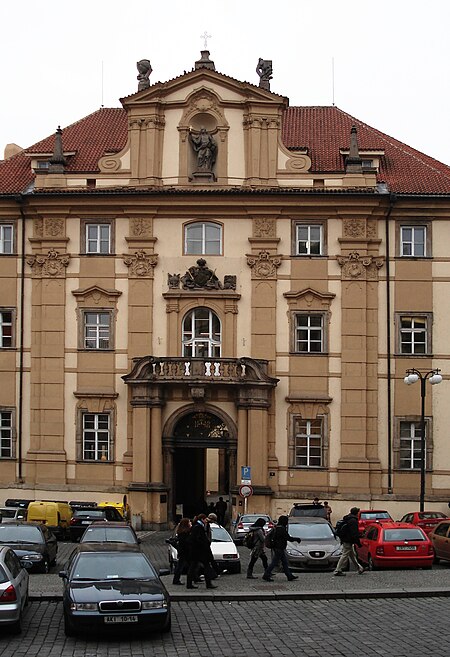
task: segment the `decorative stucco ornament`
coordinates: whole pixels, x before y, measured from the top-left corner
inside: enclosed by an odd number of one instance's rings
[[[275,277],[277,268],[281,265],[282,259],[280,255],[271,255],[267,250],[263,250],[256,256],[247,254],[247,263],[254,271],[257,278],[270,278]]]
[[[42,255],[34,255],[27,258],[27,263],[32,269],[33,275],[45,278],[54,278],[63,276],[65,273],[65,269],[68,265],[71,257],[67,254],[60,254],[55,250],[51,248],[46,256]]]
[[[125,264],[129,269],[129,273],[130,277],[153,277],[153,270],[157,264],[158,260],[158,254],[147,254],[144,250],[140,250],[131,255],[126,255],[123,259]]]

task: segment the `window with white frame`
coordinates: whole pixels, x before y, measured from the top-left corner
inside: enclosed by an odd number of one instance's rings
[[[222,255],[222,225],[211,222],[196,222],[185,225],[185,238],[184,251],[186,255]]]
[[[11,348],[13,345],[13,310],[0,309],[0,348]]]
[[[431,320],[428,315],[419,316],[405,315],[399,315],[399,353],[404,354],[423,355],[431,353],[431,341],[430,330]]]
[[[307,354],[320,353],[325,352],[325,333],[324,329],[325,323],[325,313],[314,313],[302,312],[300,313],[294,313],[294,352]]]
[[[13,415],[12,411],[0,410],[0,458],[11,458],[13,455]]]
[[[294,465],[297,467],[323,467],[323,428],[324,424],[322,418],[310,419],[304,419],[300,417],[294,417]]]
[[[82,348],[92,350],[107,350],[111,348],[111,313],[107,311],[96,312],[96,311],[87,310],[83,312],[84,330],[83,343]]]
[[[295,227],[295,255],[303,255],[312,256],[323,255],[323,224],[314,224],[298,223]]]
[[[112,460],[111,447],[111,429],[110,425],[111,417],[109,413],[84,413],[82,417],[82,459],[88,461],[108,461]]]
[[[0,254],[13,254],[13,225],[5,224],[0,224]]]
[[[85,227],[86,231],[85,239],[86,241],[86,253],[91,254],[100,254],[104,255],[112,253],[111,244],[111,223],[86,223]]]
[[[419,257],[423,257],[427,256],[427,227],[422,225],[413,226],[401,226],[400,233],[400,252],[401,256]]]
[[[400,421],[400,438],[399,461],[399,468],[408,470],[420,469],[421,465],[421,429],[420,422]],[[427,426],[425,426],[425,437],[426,439]]]
[[[221,355],[221,327],[220,320],[214,312],[207,308],[201,307],[191,311],[184,317],[182,328],[182,346],[183,356],[188,357],[213,358],[219,358]]]

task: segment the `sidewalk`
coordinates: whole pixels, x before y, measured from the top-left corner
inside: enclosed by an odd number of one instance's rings
[[[254,573],[259,579],[247,580],[245,575],[250,553],[246,547],[239,547],[242,565],[242,574],[224,574],[215,582],[217,589],[207,590],[204,583],[200,583],[198,589],[188,590],[184,587],[173,585],[171,575],[163,576],[162,580],[170,594],[172,601],[209,601],[213,600],[228,601],[294,599],[333,599],[423,597],[450,596],[450,563],[436,566],[431,570],[392,570],[368,572],[361,576],[354,572],[347,573],[346,577],[334,578],[331,572],[300,572],[296,581],[288,582],[283,573],[274,574],[274,582],[266,582],[261,579],[262,571],[260,566],[256,567]],[[60,600],[62,596],[62,581],[57,573],[62,570],[72,550],[76,548],[76,544],[61,542],[59,546],[57,564],[49,574],[30,574],[30,600]],[[164,539],[171,534],[168,532],[139,532],[142,543],[142,548],[157,569],[168,568],[167,547]]]

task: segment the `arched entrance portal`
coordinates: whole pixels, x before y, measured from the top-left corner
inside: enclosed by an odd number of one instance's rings
[[[190,410],[172,423],[172,428],[163,440],[165,456],[165,481],[169,488],[169,513],[174,521],[179,516],[191,516],[205,511],[209,500],[216,500],[219,495],[229,500],[229,492],[236,479],[236,456],[237,442],[235,428],[230,420],[215,412]]]

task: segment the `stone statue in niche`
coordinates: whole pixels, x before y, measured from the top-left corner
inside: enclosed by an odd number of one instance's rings
[[[150,85],[149,78],[152,72],[152,68],[149,59],[143,59],[138,61],[136,65],[139,73],[137,77],[138,83],[138,91],[146,90]]]
[[[197,156],[197,167],[196,172],[202,173],[204,172],[211,173],[216,160],[217,150],[217,145],[213,136],[207,131],[203,126],[197,134],[191,127],[189,130],[189,140]]]
[[[266,60],[259,58],[257,66],[256,71],[260,78],[259,87],[270,91],[270,81],[272,78],[273,69],[272,66],[272,60]]]

